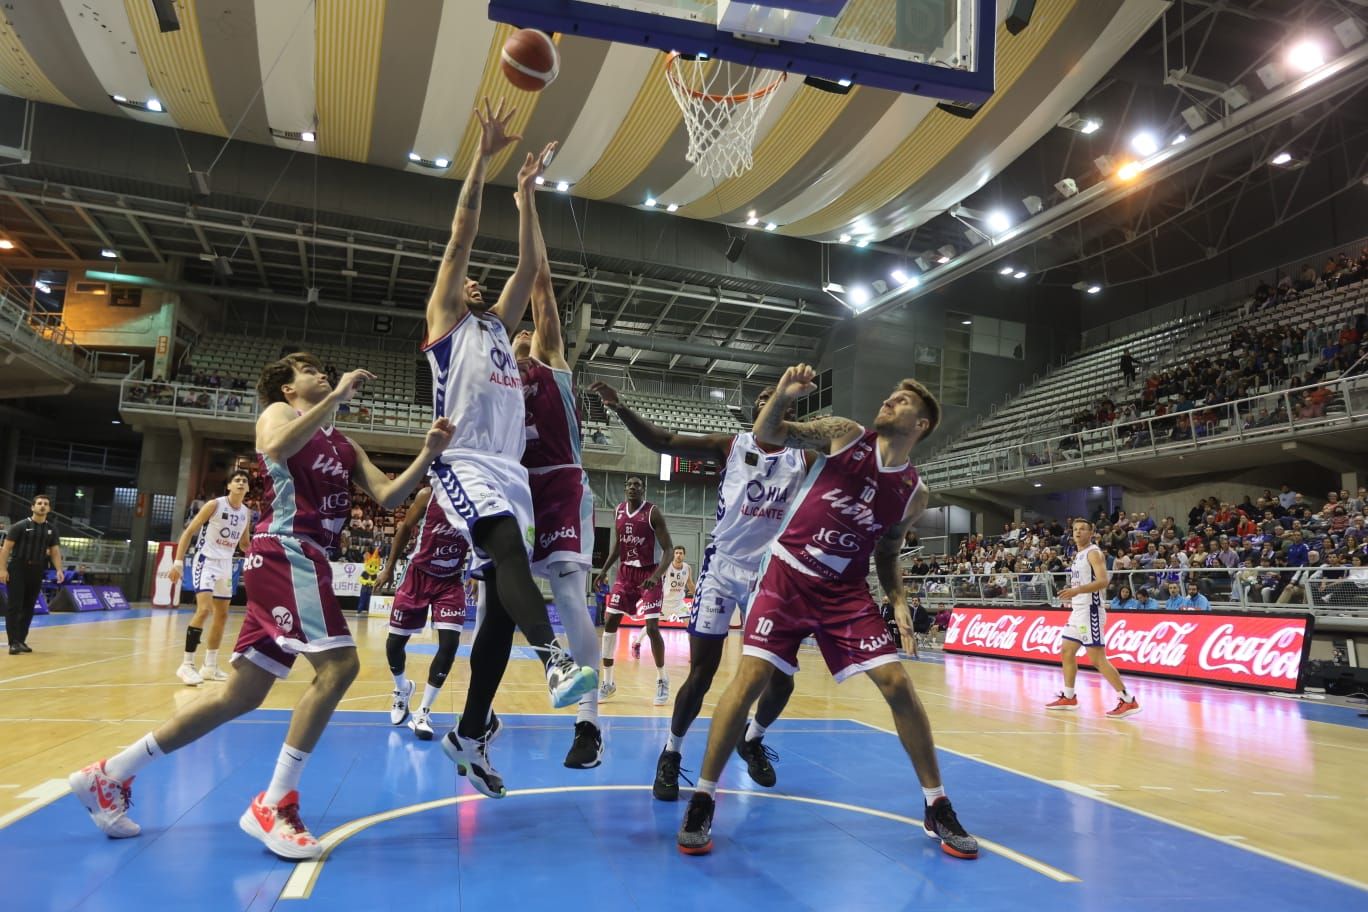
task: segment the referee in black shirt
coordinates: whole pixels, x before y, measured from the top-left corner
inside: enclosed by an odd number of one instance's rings
[[[35,497],[31,505],[31,518],[11,524],[0,550],[0,582],[7,586],[8,604],[6,618],[9,653],[13,655],[32,652],[26,641],[34,613],[34,606],[41,592],[41,582],[49,560],[55,569],[58,582],[63,578],[62,558],[56,527],[47,519],[51,509],[49,497],[41,494]]]

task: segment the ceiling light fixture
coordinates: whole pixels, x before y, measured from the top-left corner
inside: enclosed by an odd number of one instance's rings
[[[657,200],[653,197],[648,197],[645,201],[644,205],[648,208],[653,208],[657,206]]]
[[[666,208],[667,212],[672,213],[677,212],[679,208],[679,205],[674,203],[669,203]]]
[[[851,234],[846,233],[842,233],[839,237],[839,242],[844,244],[850,242],[852,238]]]
[[[993,210],[987,214],[985,222],[990,231],[994,234],[1000,234],[1008,230],[1011,226],[1011,220],[1005,211],[999,210]]]
[[[164,108],[161,102],[155,98],[147,99],[145,106],[147,110],[156,113],[160,113],[164,111]]]
[[[1099,294],[1103,287],[1099,285],[1094,284],[1089,286],[1086,290],[1088,294],[1093,295]]]
[[[436,158],[433,163],[437,168],[444,169],[450,167],[450,161],[445,158]]]
[[[871,291],[863,286],[853,286],[850,290],[849,294],[851,302],[857,307],[861,307],[869,302]]]
[[[411,151],[408,155],[409,161],[413,162],[417,162],[421,161],[421,157],[417,152]]]
[[[1140,163],[1133,161],[1129,161],[1124,163],[1118,168],[1116,173],[1119,178],[1124,181],[1129,181],[1135,178],[1143,169]]]
[[[303,142],[312,143],[316,141],[316,134],[312,131],[305,131],[301,133],[301,139]]]
[[[557,182],[556,186],[556,190],[560,192],[566,192],[570,189],[570,184],[566,181],[562,180]]]
[[[903,269],[895,269],[891,271],[890,276],[896,284],[901,285],[907,284],[909,280],[908,274]]]
[[[1316,42],[1309,39],[1302,39],[1291,46],[1288,51],[1286,59],[1289,66],[1299,73],[1309,73],[1325,64],[1325,54],[1323,48]]]
[[[823,292],[839,294],[845,292],[845,287],[841,284],[827,281],[829,282],[823,283],[822,288]]]
[[[1133,135],[1130,142],[1130,148],[1143,157],[1147,157],[1156,153],[1160,146],[1159,140],[1154,133],[1148,130],[1143,130]]]
[[[1014,267],[1008,265],[999,269],[999,274],[1005,276],[1013,274],[1016,271]]]
[[[538,175],[535,179],[535,183],[537,186],[541,186],[545,185],[546,181],[544,176]]]
[[[1019,270],[1012,275],[1016,279],[1021,279],[1026,277],[1028,273],[1023,270]]]
[[[119,255],[117,251],[111,248],[101,248],[100,254],[103,258],[116,259]]]
[[[778,227],[776,223],[772,222],[767,222],[765,226],[765,231],[771,232],[775,231]]]
[[[755,211],[751,210],[748,214],[746,221],[747,226],[755,226],[759,221]]]
[[[868,247],[870,240],[867,238],[862,238],[855,242],[855,246],[862,249]]]
[[[0,250],[13,250],[15,246],[14,242],[7,238],[0,239]]]
[[[1290,163],[1293,159],[1292,155],[1286,151],[1282,151],[1276,155],[1270,160],[1270,164],[1280,166]]]

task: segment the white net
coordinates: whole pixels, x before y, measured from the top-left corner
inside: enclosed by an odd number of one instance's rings
[[[671,53],[665,68],[668,84],[683,113],[690,140],[685,158],[705,177],[730,179],[748,170],[753,166],[753,151],[758,125],[779,87],[787,77],[785,73],[748,67],[724,61],[686,58]]]

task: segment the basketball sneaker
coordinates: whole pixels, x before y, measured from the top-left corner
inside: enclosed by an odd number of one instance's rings
[[[322,845],[308,830],[300,817],[298,791],[292,790],[283,796],[275,806],[265,804],[265,792],[259,794],[240,818],[240,828],[249,835],[259,840],[276,856],[289,860],[300,860],[316,858],[322,853]]]
[[[686,809],[684,820],[677,834],[677,843],[680,852],[687,855],[701,855],[709,853],[713,847],[711,829],[715,804],[712,796],[702,792],[695,791]]]
[[[940,797],[932,804],[926,807],[924,819],[924,828],[927,835],[940,840],[943,852],[957,858],[974,859],[978,857],[978,845],[976,839],[966,832],[959,822],[948,798]]]
[[[1076,696],[1072,697],[1065,696],[1063,692],[1060,692],[1055,700],[1045,705],[1046,710],[1061,711],[1072,711],[1077,710],[1079,704]]]
[[[433,739],[434,733],[431,723],[430,710],[421,708],[409,719],[408,726],[420,740],[429,741]]]
[[[409,680],[405,689],[395,689],[392,693],[393,698],[390,714],[391,724],[395,726],[402,725],[409,717],[409,701],[415,691],[416,681]]]
[[[101,760],[69,775],[67,782],[72,792],[89,813],[93,823],[110,838],[126,838],[136,836],[141,832],[141,827],[126,816],[131,804],[131,789],[132,777],[121,782],[106,774],[104,766],[105,761]]]
[[[656,683],[655,695],[653,701],[653,705],[658,706],[662,706],[667,704],[669,699],[669,683],[668,678],[659,678]]]
[[[678,797],[682,757],[680,752],[663,749],[658,759],[652,793],[657,800],[666,801],[676,801]]]
[[[1121,719],[1129,717],[1140,713],[1141,709],[1136,699],[1133,697],[1128,701],[1123,698],[1119,698],[1116,706],[1105,714],[1108,718]]]
[[[484,738],[487,744],[491,745],[502,733],[504,726],[500,717],[491,709],[487,720]]]
[[[454,728],[441,741],[443,751],[455,763],[460,774],[466,776],[476,790],[490,798],[503,798],[507,793],[502,779],[488,759],[488,749],[490,738],[488,731],[480,739],[471,739],[460,736]]]
[[[220,667],[205,665],[200,670],[200,675],[204,681],[222,682],[227,681],[229,676]]]
[[[576,722],[574,739],[564,761],[564,767],[576,769],[591,769],[600,765],[603,752],[603,740],[599,727],[593,722],[586,719]]]
[[[748,776],[759,785],[769,788],[776,784],[777,777],[771,762],[778,759],[778,753],[763,743],[763,737],[748,741],[743,737],[736,749],[739,756],[746,761]]]
[[[604,680],[599,688],[599,701],[602,702],[612,698],[616,694],[617,690],[616,683]]]
[[[546,671],[546,678],[552,704],[554,708],[562,708],[578,701],[578,698],[598,685],[598,676],[596,671],[588,666],[577,665],[571,655],[554,643],[550,650],[550,659]]]
[[[197,686],[203,683],[204,679],[196,670],[193,665],[186,663],[182,663],[177,670],[176,675],[181,682],[189,686]]]

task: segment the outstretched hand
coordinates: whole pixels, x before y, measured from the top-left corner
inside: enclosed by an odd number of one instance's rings
[[[519,170],[517,178],[519,191],[523,193],[530,193],[534,191],[536,179],[542,176],[547,163],[553,154],[558,144],[555,140],[545,146],[541,152],[535,156],[529,152]]]
[[[794,400],[818,389],[815,382],[816,372],[809,364],[797,364],[786,369],[776,386],[776,395],[788,401]]]
[[[608,384],[602,381],[596,381],[590,385],[589,390],[599,396],[605,408],[617,408],[620,404],[619,395],[617,390]]]
[[[501,99],[496,108],[492,108],[489,99],[485,98],[475,112],[481,128],[480,154],[484,157],[491,157],[522,138],[520,134],[513,134],[509,132],[511,121],[518,109],[510,107],[505,112],[505,102]]]

